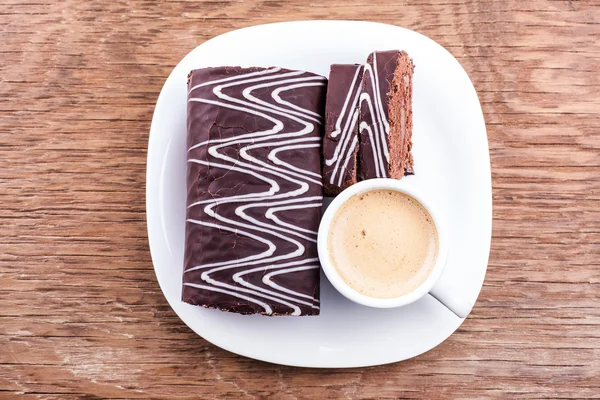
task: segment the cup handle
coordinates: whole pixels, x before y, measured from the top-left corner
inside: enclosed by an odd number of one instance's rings
[[[431,295],[460,318],[466,318],[472,309],[474,305],[460,295],[460,290],[446,282],[442,282],[435,285],[430,292]]]

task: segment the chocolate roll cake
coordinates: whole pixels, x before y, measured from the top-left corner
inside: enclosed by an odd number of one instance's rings
[[[327,79],[312,73],[275,68],[216,67],[191,71],[188,80],[188,135],[187,210],[182,300],[190,304],[244,314],[289,315],[319,315],[319,264],[316,245],[323,195],[321,168],[322,119]]]
[[[323,178],[324,192],[326,196],[334,196],[347,187],[357,182],[358,125],[360,90],[364,67],[356,64],[331,64],[327,94],[325,116],[325,135],[323,141]]]
[[[379,51],[369,54],[366,65],[361,87],[359,131],[360,142],[359,149],[359,181],[374,178],[389,177],[399,179],[405,175],[413,173],[413,162],[411,154],[412,118],[412,77],[414,69],[413,63],[405,51]]]

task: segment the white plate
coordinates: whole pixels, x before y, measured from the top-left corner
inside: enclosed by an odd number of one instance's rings
[[[431,39],[404,28],[376,23],[332,21],[305,21],[256,26],[227,33],[206,42],[189,53],[176,67],[167,80],[157,101],[150,132],[147,172],[147,214],[149,241],[155,270],[161,289],[172,308],[190,328],[207,340],[231,352],[274,363],[312,367],[353,367],[383,364],[407,359],[432,349],[453,333],[463,321],[428,295],[417,302],[400,309],[371,309],[354,304],[337,293],[322,274],[321,316],[315,317],[282,317],[244,316],[191,306],[180,301],[183,263],[186,179],[186,76],[194,68],[219,65],[276,66],[309,71],[327,76],[331,63],[362,63],[373,50],[404,49],[412,57],[416,66],[414,77],[414,153],[416,176],[405,178],[435,200],[447,221],[450,237],[447,281],[474,303],[483,284],[490,249],[492,209],[490,161],[484,120],[476,92],[467,74],[452,55]]]

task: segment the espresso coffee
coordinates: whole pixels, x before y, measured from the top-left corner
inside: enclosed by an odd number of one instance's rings
[[[357,292],[376,298],[394,298],[410,293],[422,284],[431,273],[437,260],[438,246],[438,235],[434,222],[425,208],[412,197],[392,190],[374,190],[354,196],[344,203],[334,216],[329,230],[328,245],[332,264],[346,283]]]

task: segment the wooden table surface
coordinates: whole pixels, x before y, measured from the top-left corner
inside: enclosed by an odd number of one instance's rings
[[[0,6],[0,162],[0,398],[285,398],[568,398],[600,396],[600,3],[596,1],[390,1],[386,0],[284,1],[97,1],[3,0]],[[150,123],[156,98],[169,72],[185,54],[209,38],[237,28],[270,22],[305,19],[365,19],[403,26],[425,34],[446,47],[465,66],[480,97],[487,125],[493,176],[493,240],[486,282],[473,312],[455,334],[432,351],[405,362],[371,368],[324,370],[284,367],[242,358],[209,344],[186,327],[168,306],[155,279],[148,247],[145,217],[145,162]]]

